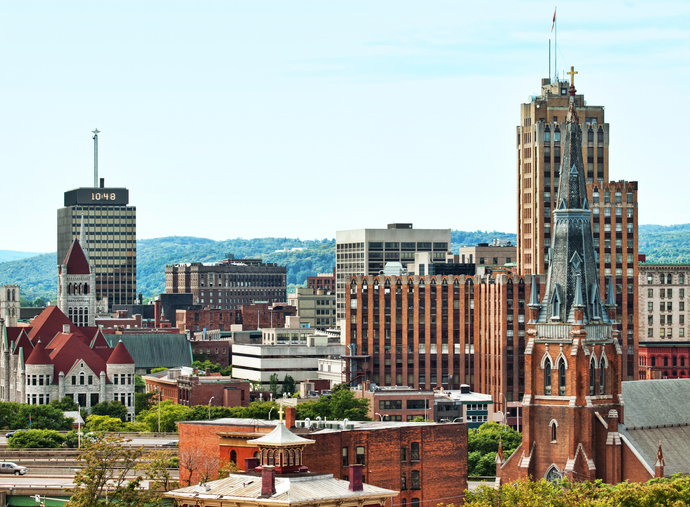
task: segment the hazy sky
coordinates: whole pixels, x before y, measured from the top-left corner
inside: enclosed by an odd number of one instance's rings
[[[389,221],[413,222],[416,227],[515,231],[516,174],[515,127],[519,121],[519,104],[539,92],[540,78],[548,76],[548,46],[554,2],[384,1],[184,1],[90,2],[3,1],[0,5],[0,156],[3,228],[0,249],[49,252],[56,250],[56,210],[63,205],[63,191],[93,184],[93,128],[99,128],[100,174],[109,186],[128,186],[131,204],[137,206],[139,239],[183,234],[218,239],[276,236],[311,238],[335,237],[335,230],[384,227]],[[558,6],[558,69],[577,67],[576,86],[590,104],[604,105],[611,128],[610,178],[639,181],[640,223],[690,223],[688,141],[690,62],[690,3],[596,1],[561,2]]]

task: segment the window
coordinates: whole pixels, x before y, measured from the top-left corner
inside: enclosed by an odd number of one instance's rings
[[[76,385],[77,384],[76,380],[76,376],[74,375],[73,374],[71,381],[72,379],[72,385]]]
[[[401,476],[401,484],[400,489],[403,490],[407,490],[406,476],[407,475],[403,474]]]
[[[411,461],[420,461],[419,443],[420,442],[412,442],[411,445]]]
[[[412,470],[410,475],[411,477],[411,489],[414,490],[419,490],[420,488],[420,472],[417,470]]]
[[[556,442],[557,438],[557,424],[555,420],[551,422],[551,430],[552,442]]]
[[[589,392],[590,390],[590,396],[593,396],[595,392],[595,365],[594,361],[590,361],[590,387]]]
[[[405,447],[401,447],[401,462],[403,462],[407,461],[406,453],[406,449]]]
[[[348,448],[349,447],[343,447],[342,450],[342,466],[346,467],[347,466],[349,465]]]
[[[565,396],[566,371],[565,360],[562,357],[559,363],[559,396]]]
[[[412,498],[411,501],[411,507],[419,507],[420,503],[420,502],[419,498]]]
[[[365,463],[365,450],[364,446],[357,446],[356,449],[356,464],[364,465]]]
[[[547,395],[551,395],[551,365],[549,360],[547,360],[545,365],[544,380],[544,394]]]
[[[600,361],[600,395],[604,395],[605,391],[605,363],[603,355]]]

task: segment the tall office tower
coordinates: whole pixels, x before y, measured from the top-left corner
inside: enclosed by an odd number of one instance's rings
[[[637,252],[637,182],[609,182],[609,124],[605,122],[603,106],[588,106],[583,95],[574,94],[573,98],[582,135],[581,151],[587,195],[593,215],[592,222],[595,248],[597,249],[602,286],[606,275],[615,276],[618,308],[616,319],[620,325],[620,343],[623,348],[623,380],[637,379],[637,334],[636,330],[638,269]],[[565,156],[562,152],[561,132],[565,132],[565,124],[570,90],[575,91],[573,83],[576,72],[571,68],[571,82],[542,79],[541,95],[531,97],[530,102],[521,105],[521,122],[517,129],[518,193],[518,216],[517,239],[518,270],[521,275],[546,273],[549,249],[552,245],[553,212],[558,206],[556,201],[561,163]]]
[[[412,223],[389,223],[387,229],[362,229],[336,232],[336,323],[342,327],[341,320],[345,318],[345,291],[352,276],[377,275],[388,262],[401,262],[403,269],[410,263],[414,263],[415,252],[431,252],[433,262],[446,263],[446,252],[450,250],[451,229],[413,229]]]
[[[61,265],[64,261],[75,237],[79,237],[82,220],[84,225],[84,246],[91,264],[95,268],[96,284],[96,299],[102,301],[107,298],[108,311],[115,304],[133,304],[136,296],[136,207],[129,205],[129,191],[125,188],[106,188],[102,178],[98,188],[86,187],[67,191],[64,195],[64,207],[58,210],[57,264]]]

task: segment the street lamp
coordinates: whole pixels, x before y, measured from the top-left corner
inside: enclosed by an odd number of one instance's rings
[[[80,405],[77,403],[78,408],[77,412],[78,430],[78,448],[80,448],[81,438],[81,426]]]
[[[211,403],[214,398],[214,396],[213,396],[209,399],[208,406],[208,418],[210,421],[210,407]]]
[[[383,421],[385,418],[387,414],[374,413],[376,414],[374,415],[378,415],[380,419],[380,421]]]
[[[507,432],[507,401],[504,394],[503,393],[499,393],[499,395],[503,397],[504,403],[504,432]]]

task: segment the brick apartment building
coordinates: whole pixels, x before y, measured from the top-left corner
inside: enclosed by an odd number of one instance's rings
[[[232,342],[229,340],[194,340],[190,342],[193,355],[200,360],[209,360],[213,363],[220,365],[221,369],[227,368],[231,363],[231,346]]]
[[[271,263],[265,263],[260,259],[235,259],[232,254],[228,254],[228,258],[216,263],[204,263],[178,264],[166,266],[166,293],[192,293],[193,304],[222,309],[239,309],[241,305],[247,305],[257,301],[286,302],[286,267]]]
[[[206,405],[224,407],[248,407],[250,402],[250,385],[248,381],[234,379],[230,377],[224,377],[219,374],[212,374],[207,371],[205,376],[200,376],[190,368],[175,368],[142,377],[146,385],[145,389],[147,393],[160,393],[160,400],[191,407],[198,405]]]
[[[434,390],[419,390],[404,386],[377,387],[368,382],[369,388],[354,391],[355,397],[369,399],[369,410],[368,417],[374,420],[398,422],[412,422],[416,417],[425,420],[434,420]]]
[[[348,480],[349,464],[364,464],[364,481],[375,486],[386,487],[401,492],[395,505],[417,506],[437,503],[442,498],[445,503],[461,504],[467,484],[467,427],[463,424],[368,422],[349,422],[343,431],[343,421],[329,421],[327,429],[326,423],[313,421],[309,429],[305,421],[294,421],[294,407],[286,407],[286,426],[295,434],[315,441],[316,445],[305,446],[302,462],[308,463],[311,472],[332,474],[336,478]],[[180,455],[198,447],[204,455],[220,461],[235,461],[241,469],[245,459],[258,456],[258,446],[248,441],[269,434],[280,422],[242,419],[221,419],[212,421],[190,421],[178,423],[180,440],[179,447]],[[184,466],[180,476],[185,478]]]
[[[332,273],[318,273],[317,276],[313,276],[307,277],[307,288],[313,289],[315,293],[321,289],[327,292],[335,293],[336,287],[336,269],[334,266]]]
[[[242,313],[242,318],[243,330],[249,331],[267,328],[273,328],[284,327],[287,317],[292,316],[296,316],[298,310],[293,306],[282,304],[254,303],[250,305],[243,305],[241,309]]]
[[[216,330],[219,331],[230,331],[232,325],[238,324],[242,324],[242,314],[241,310],[237,309],[228,310],[215,308],[211,309],[200,309],[180,309],[176,310],[176,327],[183,333],[188,332],[192,335],[199,332]]]
[[[640,263],[639,274],[639,314],[638,318],[639,340],[639,379],[666,378],[690,378],[690,338],[688,334],[688,323],[687,314],[690,294],[686,294],[688,281],[690,274],[690,264],[664,264]]]

